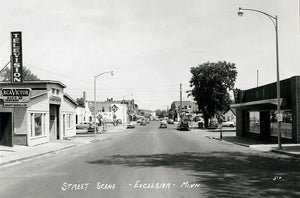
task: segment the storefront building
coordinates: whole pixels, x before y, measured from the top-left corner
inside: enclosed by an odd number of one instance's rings
[[[124,104],[119,101],[107,100],[109,101],[100,102],[96,102],[96,117],[98,117],[100,116],[104,121],[108,123],[112,123],[113,121],[114,120],[118,120],[122,122],[120,123],[127,123],[129,120],[128,109],[128,105],[126,104]],[[94,113],[94,102],[92,101],[88,101],[88,106],[90,110],[90,112]]]
[[[236,135],[239,136],[248,137],[277,142],[278,134],[278,126],[276,113],[277,109],[277,103],[276,82],[248,90],[235,90],[235,104],[231,104],[231,108],[236,108]],[[281,81],[280,82],[280,99],[281,109],[283,116],[283,120],[281,123],[281,135],[283,143],[300,143],[300,76],[295,76]]]
[[[64,93],[65,85],[58,81],[27,81],[18,84],[14,84],[6,82],[0,82],[0,88],[1,92],[0,97],[0,144],[9,146],[18,145],[23,145],[32,146],[58,140],[62,140],[63,138],[75,136],[76,134],[75,120],[77,103],[68,95]],[[20,91],[30,90],[27,101],[19,95]],[[10,96],[6,96],[7,93]]]

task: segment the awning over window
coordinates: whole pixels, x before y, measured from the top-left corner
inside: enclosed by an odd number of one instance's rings
[[[270,109],[276,109],[277,105],[277,99],[268,99],[264,100],[254,101],[242,103],[231,104],[230,107],[233,108],[250,109],[263,109],[261,110]],[[288,101],[284,98],[280,98],[280,103],[281,107],[284,106],[286,106],[287,102]]]

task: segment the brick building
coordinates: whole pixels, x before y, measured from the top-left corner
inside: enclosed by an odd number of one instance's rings
[[[250,137],[264,140],[277,141],[278,133],[278,128],[276,115],[277,107],[277,103],[276,82],[262,86],[246,90],[240,90],[236,92],[235,99],[235,104],[230,105],[232,108],[236,108],[236,135],[239,136]],[[280,82],[280,96],[281,110],[283,113],[283,122],[281,122],[281,133],[283,142],[300,143],[300,76],[295,76],[281,81]]]

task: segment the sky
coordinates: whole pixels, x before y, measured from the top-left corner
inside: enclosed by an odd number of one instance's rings
[[[180,99],[180,84],[182,84],[183,100],[192,100],[185,92],[191,89],[189,82],[191,78],[190,68],[208,62],[225,61],[235,63],[238,72],[235,87],[242,89],[249,89],[257,86],[257,82],[262,85],[276,81],[276,67],[275,30],[271,20],[263,14],[247,11],[241,18],[237,14],[239,7],[257,9],[278,17],[280,79],[285,79],[300,74],[300,51],[299,0],[120,0],[0,0],[0,69],[9,61],[11,48],[10,39],[10,31],[22,31],[23,41],[23,64],[42,80],[58,80],[67,86],[65,92],[75,99],[82,97],[84,90],[88,100],[93,100],[94,94],[94,76],[105,72],[114,71],[113,77],[108,73],[102,75],[97,78],[97,100],[103,101],[110,97],[116,100],[127,99],[134,99],[139,108],[152,110],[169,108],[172,102]]]

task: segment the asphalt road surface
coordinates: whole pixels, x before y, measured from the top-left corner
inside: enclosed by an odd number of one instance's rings
[[[141,126],[118,133],[109,140],[97,142],[89,145],[30,160],[22,163],[0,168],[0,198],[55,198],[59,197],[116,198],[173,197],[187,198],[198,197],[300,197],[300,160],[295,158],[271,153],[265,153],[225,142],[207,138],[207,133],[198,131],[186,132],[176,130],[174,125],[166,129],[158,129],[159,122],[152,122],[146,126]]]

